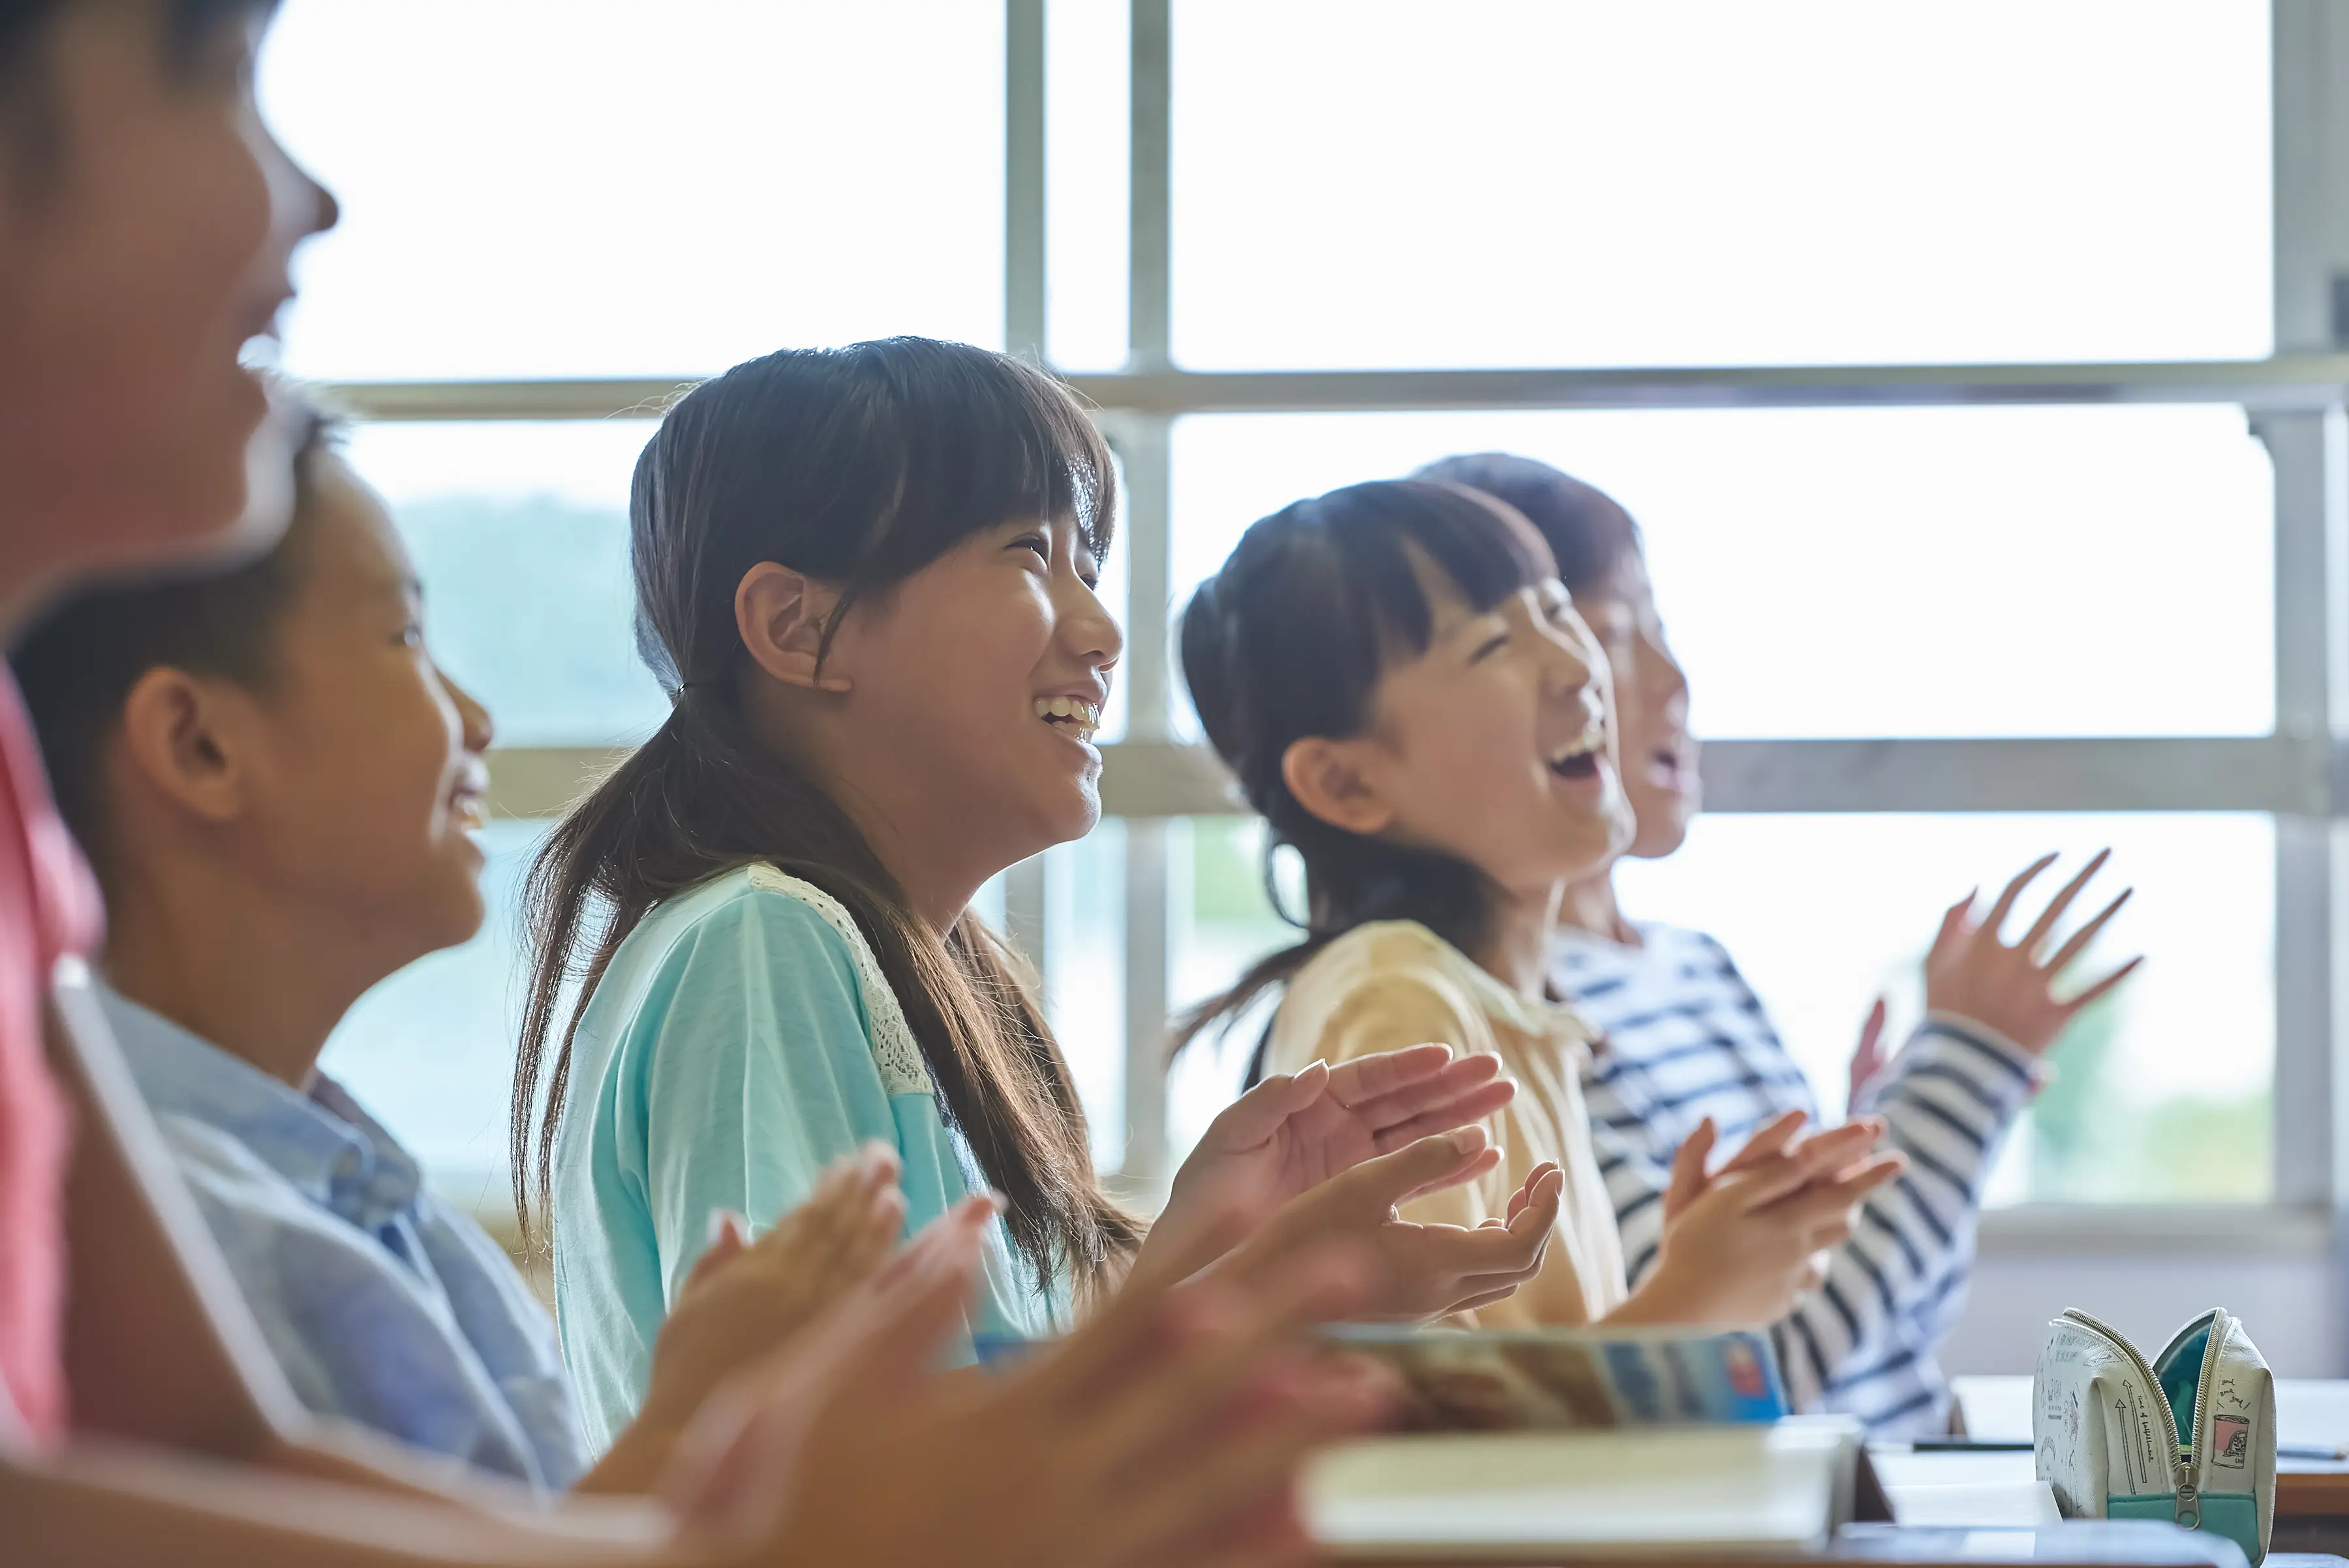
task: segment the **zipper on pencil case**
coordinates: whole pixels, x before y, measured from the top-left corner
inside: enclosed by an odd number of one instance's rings
[[[2168,1456],[2176,1495],[2175,1514],[2178,1524],[2189,1529],[2199,1528],[2199,1492],[2194,1480],[2193,1450],[2181,1438],[2166,1389],[2150,1365],[2130,1341],[2106,1324],[2078,1308],[2066,1308],[2062,1316],[2087,1329],[2127,1358],[2140,1376],[2147,1397],[2157,1405],[2168,1443]],[[2189,1425],[2189,1436],[2198,1437],[2206,1411],[2217,1358],[2214,1345],[2207,1345]]]

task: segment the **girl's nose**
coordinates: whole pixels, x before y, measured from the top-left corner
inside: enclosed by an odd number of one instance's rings
[[[1552,625],[1544,639],[1546,673],[1550,683],[1562,692],[1571,693],[1608,676],[1604,655],[1583,622],[1569,610],[1567,618]]]
[[[470,753],[486,753],[494,738],[494,727],[490,712],[471,693],[436,665],[435,669],[459,713],[464,749]]]
[[[1071,574],[1071,590],[1064,596],[1060,622],[1065,646],[1090,670],[1107,670],[1115,664],[1123,651],[1123,631],[1094,588]]]
[[[1653,682],[1661,688],[1667,701],[1679,701],[1684,705],[1689,692],[1689,682],[1684,670],[1659,635],[1651,635],[1642,639],[1639,651],[1643,670],[1653,671]]]

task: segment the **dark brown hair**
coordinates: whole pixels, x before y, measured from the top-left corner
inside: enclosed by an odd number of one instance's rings
[[[19,197],[36,201],[51,189],[67,151],[47,51],[52,26],[75,7],[76,0],[0,0],[0,162]],[[174,77],[184,77],[223,26],[274,13],[279,0],[171,0],[160,8],[161,64]]]
[[[1526,517],[1542,534],[1556,560],[1562,581],[1572,595],[1610,583],[1626,557],[1640,555],[1642,543],[1639,528],[1627,511],[1604,492],[1537,460],[1499,452],[1446,457],[1422,467],[1412,477],[1462,484],[1502,500]]]
[[[1315,816],[1288,789],[1282,762],[1291,744],[1308,737],[1351,738],[1370,724],[1374,691],[1386,667],[1425,652],[1433,635],[1433,613],[1419,573],[1422,561],[1446,576],[1480,612],[1555,571],[1537,537],[1502,504],[1455,484],[1406,479],[1358,484],[1293,504],[1251,525],[1219,572],[1201,587],[1181,617],[1181,662],[1185,680],[1207,736],[1269,828],[1264,880],[1274,908],[1303,931],[1300,941],[1257,962],[1228,991],[1203,1003],[1177,1023],[1177,1049],[1220,1022],[1228,1025],[1267,990],[1285,983],[1326,945],[1353,928],[1377,919],[1413,919],[1463,950],[1480,945],[1494,903],[1494,889],[1477,868],[1454,856],[1354,834]],[[1282,846],[1294,846],[1305,867],[1306,907],[1300,915],[1281,910],[1273,859]],[[1261,1068],[1261,1042],[1249,1076]]]
[[[619,946],[656,906],[734,867],[766,861],[825,890],[846,908],[868,940],[921,1047],[947,1120],[965,1136],[987,1179],[1007,1196],[1009,1233],[1042,1284],[1064,1266],[1081,1290],[1099,1284],[1110,1262],[1139,1241],[1140,1227],[1098,1189],[1075,1086],[1013,952],[968,911],[942,937],[926,928],[852,818],[817,784],[753,736],[741,715],[740,680],[749,661],[733,618],[735,587],[753,566],[771,560],[842,588],[824,642],[852,605],[912,576],[973,535],[1023,516],[1071,517],[1097,559],[1110,544],[1115,483],[1107,448],[1070,394],[1043,373],[999,353],[904,337],[833,350],[789,350],[748,362],[698,388],[671,409],[637,462],[629,504],[639,651],[673,699],[667,722],[558,826],[536,858],[524,893],[533,960],[510,1121],[514,1198],[526,1231],[552,1201],[552,1161],[581,1016]],[[555,1016],[571,981],[585,982],[564,1022]]]
[[[275,12],[279,0],[171,0],[160,8],[167,65],[182,70],[221,26],[255,16],[266,16]],[[37,53],[44,42],[47,27],[73,8],[77,0],[0,0],[0,73],[14,72]]]
[[[120,724],[124,702],[142,676],[160,666],[222,678],[254,691],[266,686],[274,670],[279,628],[296,596],[311,519],[315,462],[336,441],[338,426],[315,408],[300,406],[294,459],[295,508],[285,532],[268,551],[223,571],[172,576],[85,591],[65,601],[39,620],[11,654],[11,665],[39,741],[60,814],[100,873],[108,871],[109,837],[103,784],[105,748]]]

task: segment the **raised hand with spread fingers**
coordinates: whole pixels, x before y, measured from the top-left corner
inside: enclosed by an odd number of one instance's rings
[[[2011,880],[1981,919],[1972,919],[1977,896],[1971,892],[1947,910],[1925,964],[1927,1009],[1990,1028],[2028,1054],[2044,1054],[2078,1013],[2127,981],[2144,961],[2135,956],[2065,997],[2056,995],[2067,971],[2133,897],[2134,888],[2125,888],[2053,951],[2049,950],[2057,925],[2111,856],[2107,849],[2099,851],[2057,894],[2019,940],[2007,944],[2001,935],[2023,892],[2056,859],[2052,853],[2034,861]]]

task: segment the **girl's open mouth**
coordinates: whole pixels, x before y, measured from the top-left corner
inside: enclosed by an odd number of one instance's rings
[[[1695,770],[1691,764],[1692,760],[1680,746],[1659,747],[1649,758],[1648,773],[1649,782],[1658,787],[1673,793],[1682,793],[1691,788],[1695,781]]]
[[[1594,726],[1550,755],[1546,763],[1554,776],[1572,780],[1597,779],[1605,744],[1604,730]]]
[[[487,796],[490,783],[486,765],[476,757],[470,757],[447,798],[447,807],[451,822],[460,831],[469,834],[481,832],[489,826]]]
[[[1088,743],[1092,742],[1101,724],[1100,706],[1088,699],[1063,696],[1034,699],[1033,709],[1038,717],[1077,741]]]
[[[461,832],[471,834],[484,831],[490,823],[485,798],[480,794],[466,792],[454,796],[449,805],[452,824]]]

